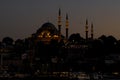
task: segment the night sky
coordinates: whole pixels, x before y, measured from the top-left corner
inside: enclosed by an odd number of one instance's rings
[[[0,40],[7,36],[11,37],[12,38],[15,40],[19,38],[22,39],[26,38],[31,36],[31,34],[35,33],[37,29],[39,29],[43,23],[48,22],[48,21],[54,24],[56,27],[57,29],[57,22],[58,12],[59,8],[61,8],[62,18],[62,34],[65,35],[65,19],[66,13],[68,13],[69,19],[69,35],[73,33],[80,33],[80,34],[83,38],[85,35],[84,30],[85,32],[85,21],[87,17],[88,21],[88,22],[90,26],[92,21],[93,22],[94,28],[94,32],[95,38],[97,38],[104,34],[105,35],[113,35],[115,38],[120,39],[120,0],[0,0]]]

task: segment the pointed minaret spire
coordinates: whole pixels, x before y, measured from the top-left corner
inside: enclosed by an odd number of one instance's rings
[[[59,7],[59,16],[61,16],[61,9]]]
[[[69,23],[68,18],[68,14],[66,14],[66,39],[68,39],[68,29]]]
[[[59,7],[58,19],[58,27],[59,35],[61,35],[61,11]]]
[[[91,23],[91,39],[95,38],[93,36],[94,31],[93,33],[93,23]]]
[[[66,14],[66,28],[68,28],[69,24],[68,18],[68,14]]]
[[[88,20],[86,19],[85,31],[86,33],[86,41],[88,38]]]

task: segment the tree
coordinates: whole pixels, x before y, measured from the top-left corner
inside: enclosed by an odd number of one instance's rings
[[[13,41],[15,41],[13,39],[9,37],[5,37],[4,39],[3,37],[2,43],[4,43],[6,45],[13,45]]]
[[[0,42],[0,49],[3,47],[2,42]]]
[[[115,52],[115,50],[117,42],[116,38],[111,35],[107,37],[103,35],[104,36],[102,36],[98,39],[102,40],[102,41],[104,45],[104,49],[106,52],[105,53],[111,54],[109,53]]]
[[[84,39],[79,35],[81,34],[77,33],[75,34],[71,34],[69,38],[69,41],[74,42],[79,42]]]
[[[23,52],[24,54],[25,49],[24,45],[24,41],[20,39],[17,39],[15,42],[15,52],[20,56]]]

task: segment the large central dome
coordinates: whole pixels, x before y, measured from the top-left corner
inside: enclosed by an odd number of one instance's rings
[[[57,40],[61,38],[59,38],[59,33],[55,26],[51,23],[50,22],[46,22],[48,23],[45,23],[37,30],[36,35],[38,41],[42,41],[47,44],[53,39]]]
[[[48,22],[46,23],[44,23],[41,27],[41,28],[37,30],[37,32],[38,34],[42,32],[43,31],[48,31],[52,34],[58,34],[58,30],[56,28],[52,23]]]

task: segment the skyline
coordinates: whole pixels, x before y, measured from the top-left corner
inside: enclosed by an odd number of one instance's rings
[[[68,13],[69,21],[69,35],[73,33],[80,33],[81,36],[85,38],[85,22],[87,18],[88,20],[89,28],[92,22],[94,27],[94,32],[95,38],[99,37],[102,35],[113,35],[116,39],[120,39],[120,21],[119,23],[120,17],[120,1],[118,0],[98,0],[100,1],[95,0],[89,1],[91,0],[62,0],[58,1],[54,0],[22,0],[18,1],[14,0],[1,0],[0,3],[0,40],[3,38],[8,36],[9,37],[13,38],[14,40],[19,38],[22,39],[31,36],[31,34],[35,33],[37,29],[39,29],[44,23],[48,22],[48,21],[52,23],[58,28],[57,24],[58,18],[58,12],[59,8],[61,9],[62,19],[62,33],[65,37],[65,19],[66,13]],[[90,32],[90,27],[89,30]]]

